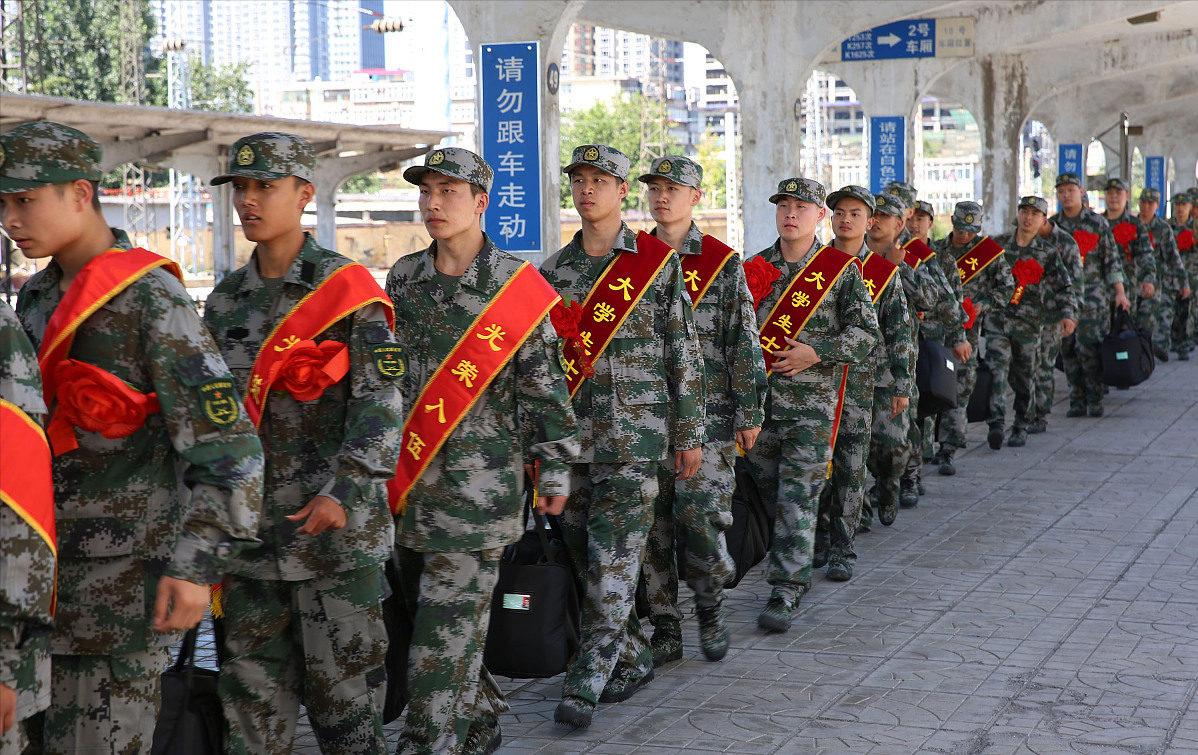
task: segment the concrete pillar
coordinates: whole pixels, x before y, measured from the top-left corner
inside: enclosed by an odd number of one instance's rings
[[[236,268],[235,237],[236,230],[233,220],[230,184],[224,184],[214,187],[209,187],[213,213],[213,245],[214,277],[217,282]]]
[[[317,210],[317,225],[316,240],[319,245],[328,249],[336,250],[336,197],[339,184],[325,182],[315,184],[315,202]]]
[[[384,170],[396,168],[401,162],[428,152],[432,148],[415,147],[366,153],[341,158],[335,148],[327,155],[318,155],[316,169],[313,182],[316,188],[315,199],[317,210],[317,243],[326,248],[336,250],[336,198],[340,185],[350,177],[373,170]]]
[[[969,63],[970,77],[975,85],[958,93],[970,109],[979,125],[981,143],[982,199],[985,220],[984,229],[989,234],[1007,230],[1015,215],[1014,209],[1018,200],[1019,154],[1018,150],[1020,131],[1030,109],[1030,99],[1026,83],[1027,73],[1022,60],[1016,56],[992,55]]]
[[[852,64],[852,79],[847,79],[860,99],[866,118],[864,140],[868,145],[870,136],[870,119],[877,117],[905,117],[904,150],[904,168],[905,180],[918,188],[915,172],[917,155],[922,157],[921,101],[923,94],[921,83],[921,69],[927,65],[924,61],[913,59]]]
[[[1198,145],[1191,143],[1180,143],[1171,151],[1175,167],[1174,192],[1185,190],[1198,184],[1196,177],[1196,170],[1198,170]]]

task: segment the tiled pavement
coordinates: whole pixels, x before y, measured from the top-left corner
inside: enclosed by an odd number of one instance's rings
[[[572,732],[551,722],[562,680],[504,681],[513,710],[503,718],[503,754],[671,755],[677,753],[912,755],[919,752],[964,755],[1121,755],[1198,754],[1198,494],[1198,361],[1160,365],[1152,380],[1129,391],[1111,391],[1103,419],[1067,419],[1059,402],[1046,435],[1031,436],[1026,448],[992,451],[984,444],[982,425],[971,426],[972,446],[958,457],[958,476],[941,477],[925,466],[928,494],[914,510],[902,511],[895,525],[859,535],[857,573],[849,583],[834,583],[817,574],[788,634],[760,633],[754,622],[769,593],[760,567],[729,595],[733,648],[721,664],[702,661],[690,603],[684,660],[659,669],[656,681],[625,703],[600,706],[590,729]],[[294,752],[318,753],[309,733],[303,733]]]

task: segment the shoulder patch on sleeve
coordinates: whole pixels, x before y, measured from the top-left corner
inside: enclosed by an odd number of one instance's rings
[[[406,364],[403,358],[403,347],[390,343],[384,343],[371,347],[376,367],[381,375],[390,378],[402,378],[406,372]]]
[[[228,378],[218,378],[208,381],[199,387],[199,392],[204,415],[215,425],[219,427],[227,427],[232,425],[238,420],[240,413],[240,404],[232,380]]]

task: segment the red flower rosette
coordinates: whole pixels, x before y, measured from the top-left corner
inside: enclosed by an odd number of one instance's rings
[[[967,320],[964,325],[964,329],[970,329],[974,326],[977,314],[977,310],[970,297],[964,297],[962,304],[962,308],[967,316]]]
[[[1186,229],[1177,235],[1177,243],[1179,250],[1187,251],[1193,248],[1195,243],[1195,237],[1193,229]]]
[[[318,399],[328,387],[340,381],[348,372],[350,364],[347,345],[329,339],[319,344],[309,340],[299,342],[289,350],[290,354],[278,364],[275,374],[270,382],[272,388],[289,392],[295,400],[304,402]]]
[[[1044,270],[1040,264],[1033,259],[1024,259],[1016,262],[1012,267],[1012,273],[1017,285],[1009,304],[1017,305],[1021,302],[1022,296],[1027,286],[1040,283]]]
[[[48,433],[56,456],[79,447],[72,427],[99,433],[106,439],[116,439],[130,436],[144,425],[147,415],[161,411],[156,393],[143,394],[110,372],[94,365],[66,358],[54,368],[57,385],[56,402]]]
[[[576,301],[571,301],[568,305],[561,301],[550,310],[550,321],[559,337],[573,346],[575,351],[577,363],[582,377],[586,378],[595,374],[592,360],[587,356],[585,344],[581,336],[580,325],[583,314],[582,306]]]
[[[1078,246],[1083,263],[1090,252],[1095,250],[1100,237],[1099,235],[1082,229],[1074,230],[1073,237]]]
[[[1117,242],[1123,250],[1127,261],[1131,263],[1132,259],[1130,248],[1131,241],[1135,239],[1137,235],[1137,229],[1130,221],[1124,221],[1116,225],[1112,230],[1112,234]]]
[[[777,267],[763,259],[761,255],[757,255],[743,265],[749,290],[754,300],[754,308],[759,307],[762,300],[772,292],[775,283],[781,275],[781,271]]]

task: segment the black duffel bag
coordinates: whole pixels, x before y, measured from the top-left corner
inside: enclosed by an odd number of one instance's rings
[[[957,407],[957,364],[951,350],[939,342],[926,338],[921,334],[919,338],[919,351],[916,366],[916,384],[919,392],[918,409],[920,417],[943,413]]]
[[[1136,328],[1129,311],[1112,306],[1110,332],[1103,339],[1100,346],[1102,369],[1102,382],[1109,386],[1123,388],[1137,385],[1148,379],[1154,371],[1155,361],[1152,345],[1152,336],[1149,331]]]
[[[221,755],[223,751],[223,739],[226,724],[218,692],[218,671],[195,666],[194,659],[198,628],[186,631],[176,662],[161,677],[161,706],[152,741],[151,755]]]
[[[582,592],[574,573],[556,517],[542,516],[533,509],[534,528],[526,531],[518,542],[507,547],[500,562],[498,580],[492,597],[490,623],[484,650],[483,663],[490,672],[512,678],[548,678],[564,672],[579,646]],[[526,515],[531,508],[532,490],[526,492]]]
[[[727,547],[736,567],[733,577],[724,586],[728,588],[734,588],[750,569],[762,561],[768,553],[771,543],[776,507],[776,501],[763,502],[748,463],[743,456],[738,456],[735,463],[735,488],[731,501],[733,524],[725,533]]]
[[[993,390],[994,382],[993,372],[987,362],[978,356],[977,376],[974,389],[969,399],[966,410],[967,419],[968,423],[984,422],[988,419],[990,411],[990,398]]]

